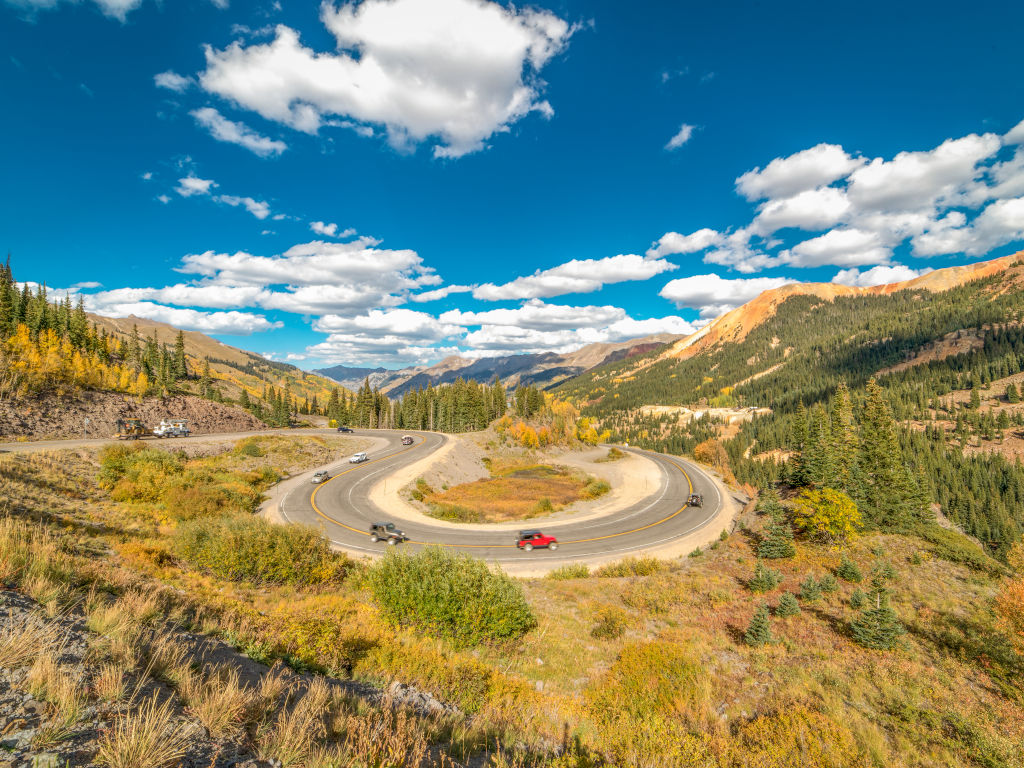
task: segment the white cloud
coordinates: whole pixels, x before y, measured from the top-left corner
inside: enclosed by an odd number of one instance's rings
[[[410,294],[408,298],[413,302],[422,303],[439,300],[448,297],[450,294],[471,292],[475,286],[463,285],[450,285],[444,287],[415,294]]]
[[[146,301],[118,303],[106,303],[90,294],[82,294],[87,309],[97,314],[112,317],[123,317],[134,316],[163,322],[179,328],[207,333],[235,335],[249,335],[282,327],[283,323],[279,321],[270,321],[264,315],[235,311],[202,312],[192,309],[174,308]]]
[[[757,168],[742,175],[736,179],[737,190],[750,201],[766,198],[790,197],[804,191],[828,184],[846,176],[863,163],[863,159],[851,157],[841,146],[823,143],[784,158],[775,158],[763,169]]]
[[[497,325],[539,330],[576,329],[583,327],[602,327],[627,319],[624,309],[612,306],[572,306],[548,304],[538,299],[533,299],[514,309],[496,309],[480,312],[453,310],[442,313],[439,318],[443,321],[464,326]]]
[[[171,199],[168,195],[164,194],[160,194],[162,195],[158,195],[156,199],[162,203],[165,204],[169,203]]]
[[[406,341],[427,342],[434,342],[454,336],[460,336],[466,331],[461,325],[448,321],[443,314],[440,319],[428,313],[405,309],[391,309],[389,310],[372,310],[365,314],[356,316],[329,314],[318,319],[313,325],[314,330],[342,337],[367,335],[400,337]]]
[[[646,253],[647,257],[658,258],[673,254],[686,254],[699,252],[713,246],[721,244],[724,240],[723,235],[713,229],[703,228],[688,235],[683,235],[676,232],[669,232],[662,236]]]
[[[170,70],[154,75],[155,86],[181,93],[189,89],[196,81],[191,77],[183,76]]]
[[[143,172],[145,173],[141,174],[141,179],[146,180],[152,180],[153,176],[153,172]]]
[[[190,174],[189,176],[178,179],[178,186],[173,190],[183,197],[189,197],[199,195],[208,195],[213,187],[219,186],[212,180],[202,179]]]
[[[213,138],[219,141],[236,144],[249,150],[258,156],[265,157],[280,155],[287,149],[287,144],[282,141],[271,139],[261,135],[242,123],[229,120],[221,115],[219,111],[211,107],[205,107],[191,112],[197,123],[208,131]]]
[[[708,252],[703,259],[705,263],[726,266],[737,271],[748,274],[779,265],[778,257],[767,254],[762,249],[752,246],[751,242],[752,232],[750,228],[737,230],[722,238],[721,242],[716,245],[715,249]]]
[[[1024,120],[1023,120],[1003,136],[1003,143],[1007,145],[1011,145],[1024,143]]]
[[[269,204],[263,201],[258,201],[250,197],[241,197],[229,195],[217,195],[214,199],[219,202],[235,207],[241,206],[258,219],[262,220],[266,218],[270,215],[270,209]]]
[[[327,223],[320,221],[314,221],[310,223],[310,228],[314,233],[329,237],[344,238],[351,237],[357,234],[356,229],[350,228],[339,231],[339,226],[335,223]]]
[[[206,70],[199,76],[202,87],[266,118],[312,134],[334,116],[384,127],[392,145],[403,148],[432,138],[436,156],[456,157],[482,149],[493,134],[508,131],[511,125],[534,111],[550,117],[553,108],[539,97],[542,84],[537,74],[567,43],[574,30],[565,21],[546,11],[510,8],[484,0],[365,0],[336,7],[327,1],[321,8],[323,22],[335,37],[339,51],[319,53],[301,44],[297,31],[279,24],[273,42],[247,45],[237,41],[224,50],[206,49]]]
[[[93,0],[100,10],[106,15],[122,22],[126,22],[127,14],[141,6],[143,0]],[[32,14],[39,11],[51,10],[60,5],[60,0],[6,0],[8,4]]]
[[[665,146],[665,149],[670,151],[680,148],[690,140],[695,130],[695,126],[683,123],[679,130],[668,142]]]
[[[877,233],[855,229],[834,229],[818,237],[803,241],[792,248],[781,253],[779,259],[783,263],[798,267],[815,267],[825,265],[856,266],[888,263],[892,250],[885,246]]]
[[[667,271],[676,270],[677,266],[658,257],[650,258],[632,254],[596,259],[573,260],[549,269],[536,271],[533,275],[521,277],[501,285],[486,283],[473,289],[474,298],[490,301],[553,297],[573,293],[588,293],[600,289],[603,285],[628,281],[645,280]]]
[[[929,209],[939,202],[951,199],[981,173],[977,168],[979,162],[994,155],[1001,146],[1000,138],[992,134],[978,135],[972,134],[959,139],[949,139],[933,150],[921,152],[901,152],[888,162],[878,157],[852,173],[849,180],[848,196],[852,203],[863,210],[906,211]]]
[[[833,187],[824,187],[800,192],[792,197],[769,200],[762,204],[752,226],[759,234],[767,235],[781,229],[793,227],[808,231],[821,230],[840,223],[850,211],[851,206],[844,192]]]
[[[702,317],[714,317],[743,304],[765,291],[798,281],[787,278],[749,278],[727,279],[712,273],[671,280],[658,294],[673,302],[677,307],[699,309]]]
[[[868,287],[906,281],[915,278],[932,271],[931,267],[917,270],[900,264],[882,265],[861,271],[856,268],[841,270],[831,279],[832,283],[855,287]]]

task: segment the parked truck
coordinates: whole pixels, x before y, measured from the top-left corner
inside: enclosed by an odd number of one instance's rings
[[[185,437],[189,435],[190,431],[187,420],[183,419],[163,419],[160,423],[152,432],[156,437]]]
[[[129,439],[136,440],[152,434],[142,423],[141,419],[135,418],[119,418],[116,423],[117,431],[113,437],[120,439]]]

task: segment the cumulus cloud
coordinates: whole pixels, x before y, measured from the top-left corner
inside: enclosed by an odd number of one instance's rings
[[[674,254],[686,254],[699,252],[722,243],[724,239],[720,233],[710,228],[702,228],[688,235],[683,235],[676,232],[669,232],[662,236],[645,254],[650,258],[658,258]]]
[[[831,279],[832,283],[856,287],[868,287],[906,281],[931,272],[932,268],[915,269],[899,264],[876,266],[863,271],[853,268],[841,270]]]
[[[1024,143],[1024,119],[1003,136],[1003,142],[1008,145],[1011,145]]]
[[[339,231],[339,226],[335,223],[328,223],[320,221],[314,221],[310,223],[310,228],[314,233],[329,237],[346,238],[351,237],[358,233],[352,228],[347,228]]]
[[[855,229],[834,229],[821,236],[807,240],[780,254],[780,262],[799,267],[813,267],[825,265],[854,266],[888,263],[892,250],[885,246],[877,233]]]
[[[787,278],[777,277],[727,279],[713,273],[671,280],[658,294],[673,302],[677,307],[698,309],[702,318],[715,317],[743,304],[765,291],[798,281]]]
[[[180,328],[208,333],[232,335],[249,335],[282,327],[283,323],[279,321],[270,321],[264,315],[233,310],[227,311],[204,312],[192,309],[171,307],[147,301],[128,302],[106,301],[100,296],[93,294],[82,294],[86,308],[97,314],[112,317],[123,317],[134,316],[159,321]]]
[[[279,24],[272,42],[246,45],[239,40],[224,50],[206,49],[206,70],[200,74],[201,87],[244,108],[303,132],[314,133],[333,119],[348,119],[358,125],[381,125],[393,146],[403,148],[431,139],[437,156],[456,157],[484,148],[486,141],[534,111],[550,117],[554,110],[541,97],[540,71],[567,43],[574,30],[567,22],[547,11],[507,7],[485,0],[365,0],[336,6],[327,1],[321,8],[322,21],[337,40],[338,52],[317,52],[301,43],[297,31]]]
[[[409,295],[409,299],[414,302],[423,303],[443,299],[453,294],[471,292],[475,286],[463,285],[449,285],[441,288]]]
[[[155,86],[181,93],[187,90],[196,83],[192,77],[183,76],[173,71],[170,70],[154,75]]]
[[[863,163],[862,159],[850,156],[841,146],[823,143],[784,158],[775,158],[764,169],[756,168],[738,177],[736,183],[738,191],[749,200],[753,201],[765,198],[784,198],[831,183],[846,176]]]
[[[325,315],[313,323],[314,330],[340,336],[363,335],[381,336],[386,335],[401,337],[407,341],[432,342],[463,334],[465,330],[459,323],[450,322],[443,315],[439,318],[428,313],[406,309],[392,309],[388,310],[372,310],[363,315],[345,316],[335,314]]]
[[[1002,145],[1000,139],[993,134],[977,135],[973,134],[962,138],[947,140],[934,150],[922,152],[900,152],[889,162],[877,157],[850,175],[848,193],[850,201],[860,208],[870,210],[901,211],[929,209],[939,202],[953,199],[963,186],[980,175],[977,163],[994,155]]]
[[[142,0],[93,0],[103,14],[125,23],[128,14],[142,5]],[[33,14],[39,11],[52,10],[60,4],[60,0],[5,0],[8,4],[20,9],[29,14]]]
[[[677,133],[673,135],[664,148],[670,151],[680,148],[691,139],[696,127],[685,123],[683,123]]]
[[[440,314],[440,320],[460,325],[497,325],[540,330],[575,329],[585,326],[601,327],[626,319],[626,314],[623,309],[612,306],[576,306],[556,305],[533,299],[514,309],[496,309],[480,312],[453,310]]]
[[[667,271],[676,270],[678,266],[658,257],[645,257],[633,254],[627,254],[597,259],[572,260],[552,268],[538,271],[531,275],[522,277],[501,285],[486,283],[473,289],[474,298],[491,301],[545,298],[574,293],[587,293],[600,289],[603,285],[628,281],[645,280]]]
[[[213,187],[218,186],[214,180],[202,179],[190,174],[189,176],[179,179],[178,184],[174,191],[183,197],[189,197],[199,195],[208,195]]]
[[[236,144],[248,150],[261,157],[267,157],[280,155],[287,149],[287,145],[282,141],[271,139],[261,135],[244,124],[226,119],[217,109],[210,107],[204,107],[190,113],[199,125],[206,129],[214,139],[223,142]]]
[[[767,235],[784,228],[797,228],[807,231],[821,230],[835,225],[842,221],[851,210],[851,205],[843,191],[832,187],[824,187],[798,193],[791,197],[769,200],[762,204],[751,227],[760,234]]]
[[[233,207],[243,207],[250,213],[258,219],[262,220],[267,218],[271,212],[269,204],[263,201],[258,201],[250,197],[243,197],[228,195],[218,195],[214,199],[219,202],[226,204]]]

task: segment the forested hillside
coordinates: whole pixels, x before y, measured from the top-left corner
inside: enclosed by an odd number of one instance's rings
[[[795,460],[820,435],[834,429],[835,396],[842,386],[848,387],[851,412],[862,421],[873,377],[900,427],[897,433],[901,460],[919,482],[927,501],[939,504],[942,512],[1002,555],[1024,531],[1024,512],[1018,502],[1024,489],[1024,471],[1014,457],[1024,419],[1019,392],[1024,364],[1024,329],[1019,325],[1024,305],[1024,267],[1019,258],[1001,260],[998,272],[937,291],[941,270],[927,287],[887,287],[887,291],[823,298],[788,290],[769,316],[733,335],[736,341],[721,340],[686,358],[655,352],[640,361],[629,361],[600,368],[563,385],[557,391],[612,430],[615,438],[669,452],[692,453],[701,441],[719,440],[737,479],[763,486],[778,482],[794,482]],[[771,409],[770,414],[726,424],[707,417],[685,421],[670,413],[641,412],[644,405],[680,405],[742,409],[753,405]],[[959,279],[973,274],[960,269]]]
[[[323,377],[240,350],[201,334],[140,318],[113,319],[87,314],[81,299],[74,306],[69,297],[52,297],[44,284],[33,290],[16,282],[9,263],[0,267],[0,399],[14,399],[73,396],[84,390],[121,393],[141,398],[149,396],[196,395],[215,402],[238,405],[271,424],[286,424],[295,415],[324,413],[331,395],[340,396],[338,386]]]

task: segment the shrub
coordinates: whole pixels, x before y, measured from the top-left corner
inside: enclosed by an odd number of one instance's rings
[[[610,462],[618,460],[624,457],[625,453],[621,450],[615,447],[610,447],[606,456],[595,460],[598,462]]]
[[[755,565],[754,575],[747,582],[748,588],[753,592],[758,593],[762,593],[770,591],[776,588],[782,582],[782,574],[777,570],[768,568],[759,560]]]
[[[589,500],[597,498],[609,492],[610,486],[606,481],[595,478],[590,478],[584,487],[581,492],[582,497]]]
[[[844,554],[843,554],[839,565],[836,571],[836,575],[843,580],[853,583],[860,583],[863,579],[863,575],[857,565]]]
[[[665,563],[653,557],[644,556],[642,557],[629,557],[617,562],[603,566],[594,573],[599,577],[612,577],[647,576],[662,571]]]
[[[590,576],[590,571],[588,566],[583,563],[571,563],[559,567],[546,574],[545,578],[553,580],[568,580],[573,579],[586,578]]]
[[[933,545],[935,556],[954,563],[962,564],[971,569],[998,575],[1002,573],[1002,567],[976,544],[960,532],[944,528],[935,523],[927,523],[915,528],[914,533]]]
[[[795,596],[790,592],[784,592],[780,599],[775,612],[778,617],[787,617],[799,614],[800,610],[799,604]]]
[[[259,438],[249,437],[237,442],[232,451],[236,456],[261,457],[266,456],[266,452],[260,444]]]
[[[331,551],[326,540],[313,528],[299,525],[277,526],[255,517],[229,517],[214,519],[199,519],[183,524],[174,534],[172,548],[176,555],[196,568],[208,571],[226,579],[277,584],[311,585],[340,581],[352,567],[347,558]]]
[[[537,502],[532,511],[536,515],[546,514],[552,512],[554,508],[550,498],[544,497]]]
[[[628,621],[628,614],[622,609],[615,606],[604,606],[595,613],[596,622],[590,634],[597,639],[617,639],[625,633]]]
[[[462,554],[454,554],[437,547],[429,547],[415,554],[390,552],[369,569],[368,578],[375,600],[388,620],[395,625],[415,625],[426,631],[452,639],[459,646],[471,646],[486,641],[518,638],[537,624],[520,585],[501,571],[492,572],[484,561]]]
[[[835,541],[844,541],[854,537],[863,527],[863,519],[853,500],[843,492],[828,488],[822,488],[815,490],[804,490],[793,503],[794,522],[801,531],[814,538],[828,542]]]
[[[851,593],[849,603],[852,608],[859,609],[865,605],[866,601],[866,594],[862,589],[858,588]]]
[[[771,630],[770,618],[767,605],[762,603],[756,611],[744,636],[744,640],[748,645],[756,647],[765,645],[774,642]]]
[[[818,600],[822,597],[822,587],[812,574],[807,576],[805,580],[801,582],[799,596],[802,601],[811,602]]]
[[[897,575],[897,571],[890,561],[886,560],[879,560],[874,566],[872,570],[873,577],[877,575],[884,580],[889,581],[894,580]]]
[[[826,594],[830,594],[834,592],[838,589],[838,582],[832,574],[827,574],[819,581],[819,586],[821,591]]]

